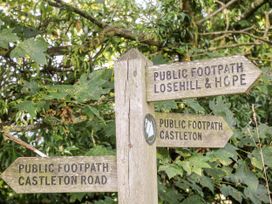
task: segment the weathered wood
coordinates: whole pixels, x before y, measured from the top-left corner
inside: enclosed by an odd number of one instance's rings
[[[115,63],[115,101],[116,123],[117,156],[118,192],[118,204],[137,204],[141,203],[158,204],[157,187],[156,151],[155,143],[150,145],[146,142],[144,135],[144,119],[147,113],[148,114],[154,115],[154,109],[152,105],[146,103],[145,69],[151,62],[146,59],[137,49],[131,49]]]
[[[85,156],[75,156],[73,157],[59,157],[45,158],[25,157],[21,157],[17,159],[3,172],[1,176],[16,193],[45,193],[78,192],[117,192],[117,176],[116,157],[112,156],[99,156],[95,157]]]
[[[261,71],[256,66],[243,56],[237,55],[238,56],[224,57],[207,60],[195,61],[183,63],[179,63],[167,64],[149,67],[147,70],[147,101],[153,101],[187,98],[230,94],[239,93],[243,93],[250,89],[250,88],[260,75]]]
[[[224,147],[233,133],[231,129],[222,117],[218,116],[187,115],[176,113],[156,113],[155,117],[157,125],[157,131],[158,133],[156,143],[157,147],[206,147],[213,148]]]

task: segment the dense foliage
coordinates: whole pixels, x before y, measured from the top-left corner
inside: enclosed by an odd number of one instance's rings
[[[272,18],[271,2],[267,0],[252,0],[248,1],[236,0],[113,0],[80,0],[76,1],[50,0],[1,0],[0,5],[0,147],[0,171],[2,172],[19,156],[37,156],[34,152],[13,142],[14,137],[26,142],[49,156],[92,155],[115,154],[114,82],[113,63],[120,55],[130,48],[136,47],[156,64],[178,61],[187,61],[239,54],[244,55],[259,67],[263,73],[257,84],[246,94],[160,102],[156,104],[156,111],[218,115],[223,116],[233,129],[235,134],[223,149],[185,148],[170,149],[164,148],[158,149],[158,178],[160,203],[170,204],[181,203],[269,203],[269,185],[272,190],[272,72],[271,68],[272,56],[271,26]],[[116,193],[40,194],[19,195],[14,193],[3,180],[0,180],[0,203],[89,203],[102,204],[117,203]]]

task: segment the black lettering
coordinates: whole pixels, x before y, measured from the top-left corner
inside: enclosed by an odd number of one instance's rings
[[[234,87],[239,78],[237,75],[234,75],[233,78],[233,85]]]
[[[70,183],[70,177],[68,176],[64,176],[64,179],[63,180],[65,185],[69,185]]]
[[[96,176],[95,180],[95,184],[100,184],[100,181],[99,176]]]
[[[164,131],[161,131],[160,134],[160,138],[163,139],[164,139]]]
[[[171,83],[167,83],[167,92],[172,92],[172,84]]]
[[[74,162],[71,166],[71,170],[72,172],[76,172],[77,170],[77,164],[74,164]]]
[[[159,75],[158,72],[154,72],[154,81],[156,81]]]
[[[188,69],[183,69],[182,72],[182,76],[183,78],[187,78],[188,77],[187,70]]]
[[[222,87],[222,82],[221,77],[215,77],[215,86],[216,88],[221,87]]]
[[[240,77],[240,85],[246,85],[246,81],[245,83],[246,77],[245,79],[246,75],[247,74],[241,74]]]
[[[107,177],[104,175],[102,175],[101,178],[101,184],[105,185],[107,182]]]
[[[109,170],[109,164],[107,163],[103,163],[103,172],[108,172]]]
[[[81,176],[81,184],[84,185],[82,184],[86,185],[86,176]]]
[[[24,170],[24,165],[22,164],[19,164],[18,166],[19,172],[20,174],[23,168]]]
[[[160,92],[164,93],[166,90],[166,88],[165,84],[161,84],[160,87]]]
[[[166,76],[167,80],[171,80],[171,71],[167,71],[166,74]]]
[[[32,178],[32,185],[37,185],[38,183],[37,178],[38,177],[34,176]]]
[[[25,185],[31,185],[31,181],[29,176],[28,176],[25,181]]]
[[[93,177],[92,176],[88,176],[88,180],[87,178],[88,184],[93,184]]]
[[[53,173],[54,171],[54,164],[49,164],[48,168],[49,170],[49,172]]]
[[[51,179],[51,185],[56,185],[56,176],[52,176]]]
[[[19,185],[24,185],[24,177],[22,176],[20,176],[18,180]]]
[[[237,73],[242,72],[243,72],[243,63],[241,62],[242,63],[237,63]]]
[[[66,172],[66,173],[70,171],[70,165],[68,164],[64,164],[64,172]]]

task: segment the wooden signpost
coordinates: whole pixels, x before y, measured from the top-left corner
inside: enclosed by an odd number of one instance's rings
[[[118,204],[138,204],[142,203],[151,204],[158,204],[157,187],[156,149],[156,144],[146,141],[151,141],[154,136],[154,129],[152,121],[150,121],[148,115],[154,115],[154,105],[146,103],[145,70],[152,64],[137,49],[131,49],[116,62],[114,71],[115,73],[115,96],[116,130],[117,156],[118,192]]]
[[[248,90],[261,74],[260,70],[244,56],[236,55],[238,56],[225,57],[206,60],[168,64],[153,66],[148,68],[146,73],[147,91],[147,101],[155,101],[175,99],[220,95],[224,95],[238,93],[243,93]]]
[[[59,157],[45,158],[25,157],[21,157],[15,160],[4,172],[1,176],[16,193],[47,193],[70,192],[117,192],[117,179],[116,158],[113,156],[89,157],[91,156],[75,156],[73,157]]]
[[[222,117],[215,116],[186,115],[174,113],[155,113],[153,104],[146,101],[152,101],[221,95],[246,92],[260,75],[260,70],[243,56],[236,56],[184,63],[179,63],[154,66],[137,49],[131,49],[120,58],[115,64],[115,102],[117,158],[112,156],[94,157],[79,157],[27,158],[19,158],[0,176],[18,193],[46,193],[69,192],[118,192],[118,204],[137,204],[141,203],[158,204],[157,181],[156,147],[224,147],[232,134],[232,130]]]
[[[157,147],[204,147],[215,148],[224,147],[233,133],[231,129],[222,117],[218,116],[212,116],[190,115],[185,115],[177,113],[156,113],[157,132],[157,136],[156,143]]]

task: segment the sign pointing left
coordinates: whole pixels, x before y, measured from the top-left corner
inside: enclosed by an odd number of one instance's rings
[[[73,157],[59,157],[47,158],[25,157],[21,157],[17,159],[3,172],[1,176],[16,193],[44,193],[77,192],[117,192],[117,187],[116,158],[113,156],[100,156],[96,157],[84,156],[77,156]]]

